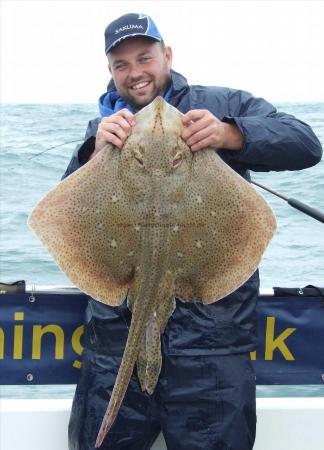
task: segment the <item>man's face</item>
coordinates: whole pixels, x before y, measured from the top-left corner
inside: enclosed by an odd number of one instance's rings
[[[160,43],[146,38],[131,38],[121,43],[114,49],[109,52],[108,56],[109,68],[119,94],[136,109],[140,109],[150,103],[153,99],[159,95],[163,96],[169,85],[170,79],[170,72],[172,60],[172,52],[170,47],[162,48]]]

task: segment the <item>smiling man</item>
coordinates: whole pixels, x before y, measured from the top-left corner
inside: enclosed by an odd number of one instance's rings
[[[251,450],[254,444],[256,423],[255,400],[255,377],[248,353],[256,348],[256,306],[259,284],[258,271],[249,280],[235,292],[215,304],[203,305],[198,302],[184,304],[177,301],[177,307],[170,320],[162,337],[163,365],[157,388],[152,396],[141,391],[135,370],[117,418],[102,446],[103,450],[148,450],[162,429],[168,450]],[[182,112],[185,127],[182,137],[193,152],[213,147],[228,165],[249,181],[249,170],[262,171],[299,170],[316,164],[321,159],[321,146],[310,127],[292,116],[277,111],[271,104],[244,91],[221,87],[190,86],[184,77],[172,70],[172,49],[165,45],[157,28],[150,17],[140,14],[126,14],[109,24],[105,32],[105,49],[112,78],[105,93],[99,98],[100,117],[90,121],[84,142],[75,152],[64,176],[68,176],[100,152],[108,142],[121,150],[135,123],[135,113],[159,95]],[[90,299],[87,311],[82,373],[74,399],[69,428],[69,450],[88,450],[93,449],[115,379],[126,340],[131,314],[126,305],[113,308]]]
[[[116,48],[112,48],[108,54],[109,69],[114,79],[117,90],[124,99],[133,105],[134,109],[139,109],[146,105],[159,95],[163,96],[170,86],[171,82],[170,72],[172,61],[172,53],[170,47],[165,47],[163,43],[152,43],[152,39],[140,37],[135,37],[130,41],[121,42]]]

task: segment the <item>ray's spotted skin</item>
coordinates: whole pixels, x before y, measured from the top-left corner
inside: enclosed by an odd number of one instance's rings
[[[160,96],[136,115],[136,124],[122,151],[108,145],[83,167],[64,180],[38,203],[29,220],[30,225],[63,271],[77,287],[95,299],[113,306],[120,305],[127,295],[129,307],[132,311],[132,320],[124,353],[110,401],[97,438],[96,447],[100,447],[115,419],[122,403],[135,363],[142,390],[152,394],[157,383],[161,367],[160,338],[175,307],[174,296],[184,301],[199,299],[206,304],[214,302],[233,292],[249,278],[256,269],[263,253],[275,230],[275,218],[267,203],[247,182],[224,163],[212,148],[192,153],[180,137],[183,130],[180,112],[164,101]]]

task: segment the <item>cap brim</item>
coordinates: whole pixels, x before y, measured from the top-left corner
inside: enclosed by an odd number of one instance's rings
[[[130,35],[124,36],[120,38],[114,42],[105,50],[107,55],[113,48],[114,48],[120,44],[122,42],[128,39],[130,39],[136,37],[140,37],[147,38],[153,40],[157,42],[162,42],[162,38],[157,37],[146,34],[140,33],[135,33]]]

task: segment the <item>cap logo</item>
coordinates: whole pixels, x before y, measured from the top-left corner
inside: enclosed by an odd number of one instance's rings
[[[132,24],[131,25],[127,25],[120,28],[116,30],[115,31],[115,35],[120,33],[121,32],[128,30],[138,29],[144,30],[144,27],[142,25]]]
[[[105,51],[107,55],[112,48],[119,44],[122,40],[139,36],[146,37],[161,42],[162,38],[155,24],[149,16],[141,14],[129,13],[131,14],[126,14],[120,17],[108,25],[105,30]]]

